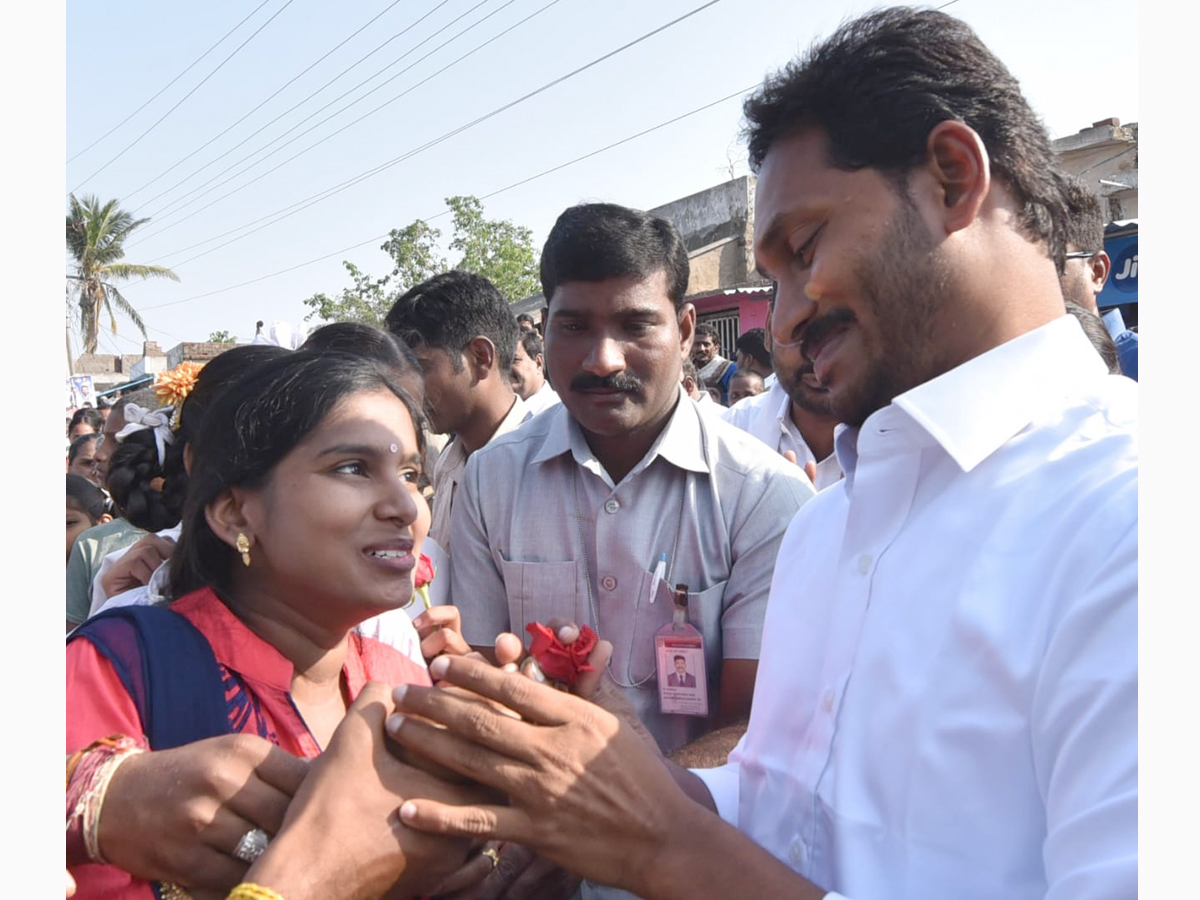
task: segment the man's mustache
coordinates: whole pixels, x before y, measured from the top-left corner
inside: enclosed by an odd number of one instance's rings
[[[570,382],[570,391],[583,392],[596,390],[605,391],[640,392],[644,383],[636,377],[625,372],[614,373],[608,376],[601,377],[587,372],[580,372]]]

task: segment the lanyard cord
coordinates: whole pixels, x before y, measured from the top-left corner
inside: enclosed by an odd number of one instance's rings
[[[578,495],[577,464],[573,463],[572,474],[572,489],[580,548],[590,609],[597,634],[603,636],[594,595]],[[631,645],[626,664],[626,677],[631,680],[627,683],[618,678],[613,672],[611,657],[607,665],[607,673],[614,683],[623,688],[640,688],[655,676],[656,667],[652,666],[650,673],[640,680],[634,680],[631,670],[633,636],[631,634]],[[687,489],[686,473],[680,499],[675,533],[666,580],[669,585],[672,580],[681,530]]]

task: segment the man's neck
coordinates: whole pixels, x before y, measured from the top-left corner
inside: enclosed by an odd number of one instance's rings
[[[467,425],[456,434],[468,455],[486,445],[491,439],[518,399],[508,384],[497,381],[491,383],[482,381],[477,387],[479,394],[476,405]]]
[[[672,403],[664,415],[654,422],[634,431],[612,436],[599,435],[583,430],[588,445],[614,484],[619,484],[623,479],[645,456],[668,424],[677,407],[678,395],[676,402]]]
[[[812,452],[817,461],[821,461],[829,457],[834,451],[834,429],[837,423],[829,416],[810,412],[792,401],[789,404],[789,416],[805,443]]]

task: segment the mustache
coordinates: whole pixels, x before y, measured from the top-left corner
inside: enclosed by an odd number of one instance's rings
[[[631,393],[641,391],[644,383],[638,378],[626,372],[619,372],[603,377],[586,372],[582,372],[573,377],[569,386],[571,391],[585,392],[592,390],[618,391]]]
[[[813,347],[817,346],[834,331],[855,321],[855,315],[851,310],[844,308],[839,308],[830,311],[809,323],[805,326],[800,344],[800,349],[811,370],[811,352]]]

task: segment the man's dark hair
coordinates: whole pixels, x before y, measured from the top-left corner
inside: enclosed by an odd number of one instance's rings
[[[1108,368],[1110,374],[1118,375],[1122,374],[1119,358],[1119,352],[1114,341],[1100,317],[1074,302],[1066,301],[1066,311],[1077,319],[1086,335]]]
[[[542,340],[536,331],[522,333],[519,340],[526,355],[532,360],[539,355],[544,355],[544,346]]]
[[[678,661],[682,661],[686,663],[686,658],[683,656],[678,654],[674,656],[674,660]]]
[[[517,316],[516,319],[519,325],[526,322],[533,326],[537,326],[533,317],[527,313],[522,313]]]
[[[1059,178],[1067,215],[1065,229],[1064,252],[1069,249],[1097,252],[1104,249],[1105,219],[1099,197],[1082,179],[1062,172]],[[1055,262],[1060,276],[1065,267],[1065,257],[1057,256]]]
[[[771,357],[765,346],[765,330],[761,328],[755,328],[747,331],[738,337],[735,343],[736,351],[751,357],[754,361],[768,370],[772,368]]]
[[[814,43],[807,53],[767,79],[762,87],[744,103],[750,164],[757,172],[773,142],[811,126],[821,128],[827,136],[829,163],[845,170],[876,168],[902,185],[906,174],[926,158],[928,133],[943,120],[962,121],[978,134],[987,150],[992,174],[1010,190],[1019,205],[1019,226],[1030,240],[1047,242],[1052,259],[1061,251],[1065,215],[1048,134],[1022,94],[1018,82],[964,22],[936,11],[897,7],[874,12],[843,24],[827,40]]]
[[[567,209],[559,216],[548,237],[541,255],[540,276],[544,296],[548,304],[552,302],[554,292],[562,284],[573,281],[595,282],[624,277],[648,278],[659,272],[665,272],[669,299],[681,310],[690,272],[686,249],[675,227],[666,219],[614,204],[594,203],[578,205]]]
[[[384,320],[386,329],[410,346],[424,345],[445,352],[455,372],[463,369],[461,353],[470,341],[481,335],[488,338],[496,348],[498,370],[505,374],[511,368],[519,329],[508,303],[496,287],[487,279],[474,273],[454,270],[433,277],[411,288],[396,301]]]
[[[704,337],[709,338],[717,348],[721,348],[720,336],[716,329],[711,325],[707,323],[700,323],[696,325],[694,332],[694,340]]]

